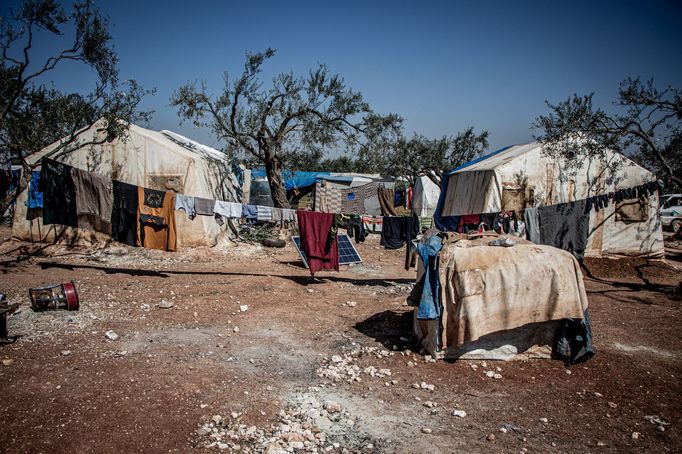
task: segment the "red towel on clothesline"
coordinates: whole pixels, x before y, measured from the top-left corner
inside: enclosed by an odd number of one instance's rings
[[[313,276],[318,270],[334,270],[339,271],[339,264],[338,243],[335,235],[332,242],[328,242],[329,235],[334,221],[334,214],[328,213],[309,211],[299,211],[296,212],[298,221],[300,236],[301,247],[307,257],[310,271]]]

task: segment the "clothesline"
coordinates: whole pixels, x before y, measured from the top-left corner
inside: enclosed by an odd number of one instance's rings
[[[96,173],[83,170],[44,157],[40,171],[34,171],[29,186],[28,208],[43,208],[43,225],[58,224],[98,231],[109,234],[114,240],[135,246],[146,246],[166,250],[175,250],[175,211],[183,211],[191,221],[198,215],[214,217],[219,226],[224,224],[223,218],[270,222],[297,222],[297,210],[271,207],[208,199],[167,191],[159,191],[130,184],[105,177]],[[334,215],[343,213],[329,213]]]

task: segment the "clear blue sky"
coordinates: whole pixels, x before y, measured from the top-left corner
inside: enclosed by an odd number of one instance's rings
[[[573,93],[596,93],[595,102],[606,107],[614,100],[619,82],[629,76],[653,77],[658,85],[682,86],[682,1],[581,1],[559,2],[535,1],[454,1],[432,2],[404,1],[352,1],[333,2],[257,1],[239,2],[119,0],[99,2],[101,10],[110,17],[122,78],[134,78],[146,87],[156,87],[157,95],[146,100],[143,107],[157,111],[148,127],[174,130],[202,142],[219,147],[209,133],[179,122],[176,111],[169,106],[169,98],[176,87],[188,81],[205,80],[213,94],[220,89],[223,71],[241,72],[246,50],[259,51],[269,47],[277,48],[277,55],[266,65],[266,78],[284,70],[303,75],[320,61],[342,75],[351,87],[362,92],[376,112],[396,112],[405,118],[407,134],[415,131],[431,137],[454,133],[470,125],[491,131],[490,150],[532,140],[531,123],[536,116],[547,112],[544,101],[556,102]],[[65,89],[79,89],[92,80],[69,67],[54,73],[54,84]],[[3,16],[7,11],[6,3],[0,9]]]

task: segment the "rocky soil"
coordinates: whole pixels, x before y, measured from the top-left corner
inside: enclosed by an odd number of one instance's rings
[[[558,361],[461,361],[449,363],[420,355],[411,342],[411,312],[403,303],[416,275],[403,269],[403,251],[384,251],[375,236],[357,247],[365,262],[311,278],[290,243],[282,250],[245,245],[183,250],[173,254],[114,245],[94,252],[59,246],[35,246],[8,240],[8,230],[0,231],[0,290],[22,306],[7,322],[16,342],[0,345],[0,451],[16,453],[35,452],[331,452],[423,453],[454,452],[680,452],[682,345],[679,340],[682,266],[676,261],[616,260],[587,260],[585,271],[597,355],[591,361],[568,368]],[[81,311],[32,312],[27,294],[29,287],[75,280]]]

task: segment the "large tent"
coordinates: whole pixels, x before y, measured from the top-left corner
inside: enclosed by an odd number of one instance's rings
[[[417,178],[413,187],[412,202],[412,212],[419,217],[432,217],[435,212],[440,194],[440,190],[439,186],[426,176],[421,176]]]
[[[66,164],[134,185],[192,196],[226,201],[241,202],[241,188],[233,167],[224,154],[210,147],[198,143],[170,131],[153,131],[131,124],[127,137],[99,145],[84,146],[58,159]],[[41,211],[27,210],[28,189],[18,196],[12,231],[13,237],[30,241],[53,241],[64,238],[74,242],[91,243],[106,241],[102,234],[58,225],[43,225]],[[227,225],[220,227],[212,216],[197,216],[193,221],[180,211],[176,217],[177,240],[178,246],[214,246],[222,236],[229,234]],[[100,133],[96,124],[81,135],[81,143],[90,142]],[[36,164],[44,156],[49,155],[57,144],[52,144],[30,159]]]
[[[580,169],[573,171],[561,160],[551,157],[544,151],[542,143],[535,142],[528,144],[508,147],[455,169],[446,175],[435,216],[436,221],[442,229],[447,223],[448,217],[472,214],[513,210],[520,212],[529,207],[537,207],[575,201],[593,196],[640,185],[657,180],[653,174],[622,155],[614,152],[609,152],[602,158],[585,161]],[[586,256],[629,255],[662,256],[664,252],[663,239],[658,207],[658,195],[654,194],[640,202],[640,219],[623,216],[621,204],[612,203],[607,207],[591,214]]]

